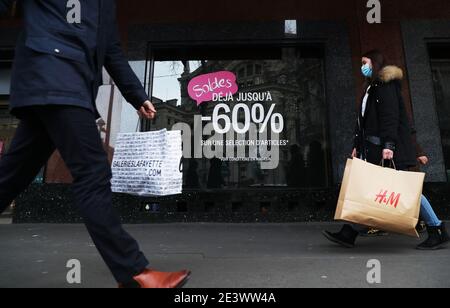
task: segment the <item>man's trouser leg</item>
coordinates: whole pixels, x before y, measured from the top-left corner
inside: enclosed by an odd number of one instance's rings
[[[36,108],[36,112],[44,125],[53,143],[60,153],[71,173],[74,180],[73,188],[77,206],[89,232],[98,250],[116,279],[120,283],[129,283],[135,275],[139,274],[148,266],[148,262],[139,248],[137,243],[122,227],[120,219],[113,209],[112,205],[111,176],[111,168],[104,150],[95,120],[94,114],[90,110],[74,107],[61,106],[57,107],[50,107]]]
[[[0,159],[0,213],[2,213],[25,188],[33,181],[54,151],[54,147],[47,134],[44,127],[37,118],[30,114],[30,116],[24,116],[19,124],[18,128],[7,153]]]

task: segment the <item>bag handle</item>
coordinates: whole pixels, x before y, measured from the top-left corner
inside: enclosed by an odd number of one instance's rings
[[[396,170],[398,170],[395,163],[394,159],[390,159],[392,160],[389,160],[391,164],[390,163],[390,168],[392,168]],[[384,161],[386,160],[382,159],[380,163],[380,167],[381,165],[384,169],[385,166]]]

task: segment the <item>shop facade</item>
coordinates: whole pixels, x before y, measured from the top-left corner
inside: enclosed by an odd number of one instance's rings
[[[113,81],[106,75],[97,103],[103,119],[98,122],[100,132],[112,159],[116,134],[122,132],[174,129],[183,131],[184,149],[184,195],[157,199],[116,195],[116,205],[126,222],[195,221],[293,221],[328,220],[332,217],[346,160],[351,152],[357,104],[362,93],[363,80],[360,76],[360,54],[374,48],[382,49],[390,63],[400,66],[405,72],[403,92],[408,111],[418,133],[417,138],[429,155],[426,191],[437,204],[439,213],[450,218],[450,91],[450,4],[437,0],[422,4],[411,4],[406,1],[381,1],[381,23],[369,23],[367,1],[284,1],[276,6],[270,1],[230,1],[210,7],[206,0],[196,4],[152,3],[130,0],[118,2],[118,17],[124,45],[131,64],[160,112],[156,120],[139,123],[135,113],[123,100]],[[72,180],[56,152],[35,185],[19,199],[16,214],[16,222],[43,221],[77,221],[77,214],[67,210],[71,198],[67,185]],[[7,114],[8,82],[13,46],[20,24],[14,17],[0,21],[1,72],[0,79],[0,138],[6,147],[18,123]],[[222,79],[232,83],[232,96],[219,96]],[[214,126],[217,118],[221,124]]]

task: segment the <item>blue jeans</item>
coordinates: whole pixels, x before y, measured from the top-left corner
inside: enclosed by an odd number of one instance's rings
[[[421,201],[421,212],[420,214],[426,225],[430,227],[437,227],[441,226],[442,222],[438,218],[435,213],[430,203],[427,198],[423,195],[422,194]]]

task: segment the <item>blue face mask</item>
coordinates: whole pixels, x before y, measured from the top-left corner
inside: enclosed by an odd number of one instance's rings
[[[368,78],[371,78],[373,74],[373,70],[370,66],[369,64],[366,64],[362,66],[361,70],[363,75]]]

